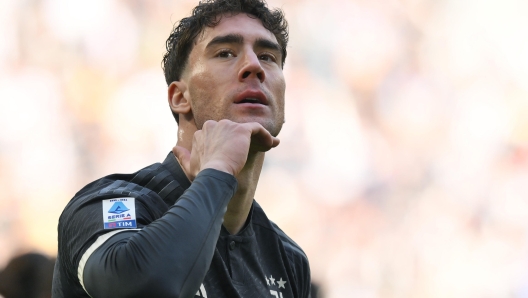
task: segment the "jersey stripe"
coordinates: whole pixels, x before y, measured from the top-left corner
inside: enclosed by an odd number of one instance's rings
[[[122,230],[115,230],[102,235],[98,237],[96,241],[86,250],[81,259],[78,266],[78,278],[81,285],[86,293],[91,297],[91,296],[87,291],[84,284],[83,277],[84,270],[86,263],[91,255],[92,255],[94,251],[107,241],[110,238],[116,234],[122,232],[130,231],[135,230],[141,230],[139,229],[124,229]]]
[[[150,180],[144,187],[152,190],[156,189],[154,188],[159,185],[166,177],[170,176],[170,172],[169,172],[165,170],[160,173],[159,173]]]
[[[141,184],[141,181],[145,178],[153,173],[155,173],[157,169],[162,165],[158,163],[146,168],[141,170],[129,181],[137,184]]]
[[[109,192],[113,189],[119,188],[122,184],[126,183],[125,181],[121,180],[117,180],[113,182],[113,183],[99,191],[100,194]]]
[[[127,189],[129,189],[132,193],[136,193],[142,190],[143,188],[143,187],[134,183],[130,183],[127,187]]]
[[[168,184],[159,192],[159,195],[164,201],[167,196],[180,186],[180,185],[175,179]]]

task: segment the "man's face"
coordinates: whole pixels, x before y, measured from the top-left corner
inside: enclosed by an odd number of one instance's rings
[[[269,31],[263,27],[260,20],[248,17],[244,12],[230,17],[223,16],[219,24],[212,28],[206,27],[202,35],[198,36],[181,79],[188,86],[184,96],[190,100],[193,117],[197,128],[200,130],[205,121],[227,119],[238,123],[251,122],[257,122],[264,126],[275,137],[279,132],[284,122],[284,105],[285,83],[281,66],[282,60],[282,55],[275,36]]]

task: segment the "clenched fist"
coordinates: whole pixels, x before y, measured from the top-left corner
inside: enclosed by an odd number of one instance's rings
[[[208,168],[216,169],[236,176],[243,168],[247,160],[249,151],[260,152],[264,152],[269,150],[279,144],[279,139],[271,135],[263,126],[256,122],[244,123],[237,123],[225,119],[218,122],[211,120],[205,122],[201,130],[195,132],[193,139],[191,153],[186,148],[179,146],[174,146],[173,152],[180,162],[184,170],[192,181],[201,170]]]

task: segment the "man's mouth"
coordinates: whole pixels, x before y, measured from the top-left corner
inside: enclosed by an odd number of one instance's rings
[[[258,104],[262,104],[262,103],[259,99],[255,98],[246,98],[237,103],[245,103]]]
[[[268,105],[268,100],[264,93],[262,91],[258,90],[246,90],[238,95],[235,99],[234,102],[236,104],[253,104]]]

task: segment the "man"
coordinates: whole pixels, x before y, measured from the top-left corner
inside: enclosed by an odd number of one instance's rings
[[[301,249],[274,224],[268,220],[262,209],[253,199],[264,158],[264,152],[278,145],[277,136],[284,121],[284,101],[285,85],[282,69],[286,57],[287,25],[280,10],[270,11],[261,0],[210,0],[199,4],[193,11],[192,16],[181,20],[168,39],[164,65],[170,108],[179,124],[177,144],[162,164],[157,163],[132,174],[114,174],[91,183],[78,192],[66,207],[59,220],[59,253],[54,276],[53,297],[283,297],[310,297],[310,273],[307,258]]]

